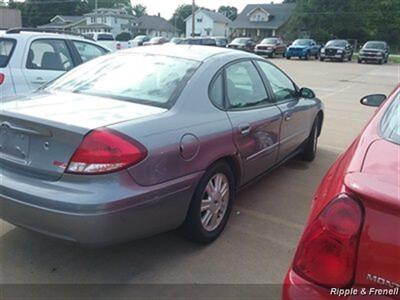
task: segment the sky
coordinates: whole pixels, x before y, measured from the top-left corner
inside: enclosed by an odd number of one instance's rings
[[[155,15],[159,13],[166,19],[170,19],[177,6],[184,4],[191,4],[191,0],[131,0],[132,6],[137,4],[141,4],[147,6],[147,11],[149,15]],[[238,8],[239,12],[248,4],[268,3],[272,1],[270,0],[265,1],[261,0],[200,0],[196,0],[196,5],[208,8],[217,10],[221,5],[230,6],[234,6]],[[283,2],[280,0],[274,0],[274,3],[278,3]]]

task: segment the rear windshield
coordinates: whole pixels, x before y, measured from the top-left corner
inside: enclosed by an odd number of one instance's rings
[[[100,34],[97,36],[97,40],[100,41],[113,41],[114,39],[115,38],[111,35],[107,34]]]
[[[15,47],[16,41],[12,39],[10,39],[0,38],[0,68],[2,68],[6,67],[10,59],[12,54]]]
[[[400,93],[398,93],[396,97],[385,114],[382,120],[381,125],[381,131],[382,137],[397,144],[400,144]]]
[[[170,107],[174,97],[179,89],[183,87],[186,80],[190,77],[200,64],[198,61],[184,59],[164,56],[139,53],[130,53],[98,58],[74,69],[58,79],[44,89],[52,91],[61,91],[105,97],[163,107]]]

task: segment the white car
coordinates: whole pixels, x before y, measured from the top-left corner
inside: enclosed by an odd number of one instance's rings
[[[35,90],[58,77],[76,66],[99,56],[109,53],[109,49],[86,38],[77,35],[52,33],[36,32],[28,30],[18,29],[13,29],[0,34],[0,100],[10,97],[19,95],[23,95]]]
[[[111,33],[99,32],[101,33],[87,33],[83,35],[85,36],[92,39],[98,43],[98,44],[102,45],[107,48],[114,52],[118,50],[122,50],[132,48],[132,45],[130,41],[116,41],[114,37]]]

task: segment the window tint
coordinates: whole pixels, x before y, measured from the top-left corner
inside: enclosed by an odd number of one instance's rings
[[[15,40],[7,39],[0,39],[0,67],[6,67],[11,57],[11,55],[15,46]]]
[[[259,66],[267,78],[272,88],[274,94],[277,101],[280,102],[292,99],[297,97],[297,92],[295,87],[293,83],[284,73],[274,66],[268,63],[264,62],[258,61]]]
[[[47,90],[57,90],[90,95],[95,95],[110,98],[121,99],[129,101],[148,104],[152,104],[165,107],[167,103],[172,97],[177,90],[194,72],[200,63],[196,61],[176,58],[158,55],[149,55],[137,53],[128,55],[116,55],[109,57],[104,56],[79,66],[70,72],[61,77],[48,86]],[[140,70],[140,72],[132,72],[132,70]]]
[[[77,50],[83,62],[85,62],[107,53],[108,52],[104,49],[95,45],[89,43],[78,41],[73,41],[73,43]]]
[[[219,107],[223,107],[223,77],[221,73],[214,81],[211,86],[210,91],[210,97],[212,101],[215,105]]]
[[[67,71],[73,68],[73,63],[68,49],[64,40],[59,40],[41,39],[33,42],[30,46],[26,66],[29,69],[55,70],[60,71]]]
[[[249,61],[237,63],[226,68],[226,76],[227,96],[230,108],[238,108],[249,107],[269,102],[268,96],[261,78],[253,63]]]

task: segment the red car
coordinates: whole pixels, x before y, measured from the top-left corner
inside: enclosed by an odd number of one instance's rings
[[[340,156],[327,173],[316,193],[306,228],[300,241],[292,264],[285,278],[283,289],[283,299],[338,299],[348,295],[348,299],[400,299],[400,127],[400,84],[387,99],[384,95],[373,95],[365,97],[361,101],[364,105],[380,107],[362,132],[344,154]]]

